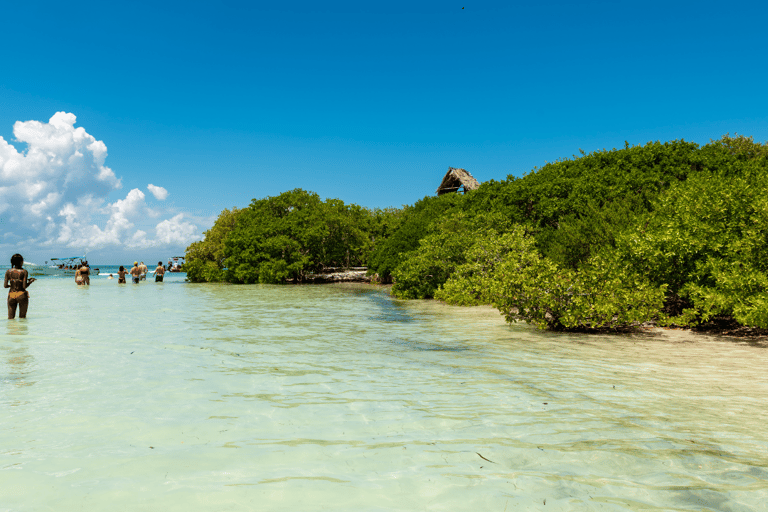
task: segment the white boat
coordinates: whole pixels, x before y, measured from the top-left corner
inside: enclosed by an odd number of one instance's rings
[[[51,264],[41,265],[24,261],[24,267],[28,272],[30,276],[74,276],[76,271],[75,266],[79,266],[80,263],[86,261],[85,255],[83,256],[60,258],[51,258]]]
[[[181,256],[179,257],[175,257],[169,258],[169,264],[172,261],[171,265],[166,268],[166,272],[182,272],[185,257]]]

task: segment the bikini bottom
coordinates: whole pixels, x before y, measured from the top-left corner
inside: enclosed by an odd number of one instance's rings
[[[28,292],[24,291],[16,291],[14,292],[9,292],[7,302],[9,306],[14,306],[18,304],[21,304],[27,301],[29,297]]]

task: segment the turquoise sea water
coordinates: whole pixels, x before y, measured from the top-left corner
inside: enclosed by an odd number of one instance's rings
[[[700,336],[596,336],[543,333],[524,325],[506,325],[494,309],[456,308],[432,302],[394,300],[380,289],[363,285],[289,286],[239,286],[185,283],[183,274],[172,274],[163,283],[120,284],[99,276],[90,287],[77,287],[71,279],[43,278],[32,285],[28,319],[7,321],[0,328],[0,511],[91,510],[130,511],[331,510],[335,511],[622,510],[768,511],[768,354],[764,345]]]

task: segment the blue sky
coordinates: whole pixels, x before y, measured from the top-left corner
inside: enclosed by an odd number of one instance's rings
[[[448,166],[467,168],[480,181],[522,174],[546,162],[586,151],[681,138],[703,144],[730,131],[768,140],[768,113],[765,21],[768,9],[761,3],[667,2],[448,2],[227,2],[105,3],[20,2],[2,6],[5,49],[0,71],[0,135],[22,158],[34,148],[14,134],[15,122],[37,121],[45,125],[58,111],[75,115],[77,122],[59,128],[71,134],[79,127],[109,150],[105,159],[87,165],[81,182],[65,179],[66,165],[47,170],[57,157],[30,170],[19,200],[0,195],[0,246],[8,256],[19,249],[31,262],[87,249],[93,260],[104,263],[166,259],[208,228],[222,208],[247,206],[251,200],[298,187],[369,207],[401,206],[433,193]],[[90,183],[104,166],[115,174],[91,190]],[[7,165],[0,187],[17,183]],[[168,191],[164,200],[151,193],[148,183]],[[62,156],[84,148],[57,146]],[[43,133],[38,125],[24,125],[28,131]]]

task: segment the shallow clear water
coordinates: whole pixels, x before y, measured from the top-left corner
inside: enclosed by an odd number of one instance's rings
[[[93,279],[91,287],[79,288],[69,279],[41,279],[32,285],[29,318],[0,325],[0,510],[161,510],[165,511],[260,510],[444,510],[448,511],[509,510],[767,510],[768,496],[768,353],[765,346],[705,337],[561,335],[541,332],[524,325],[505,325],[496,311],[482,308],[455,308],[432,302],[400,302],[369,286],[243,286],[187,284],[177,273],[161,284],[118,285],[104,278]]]

